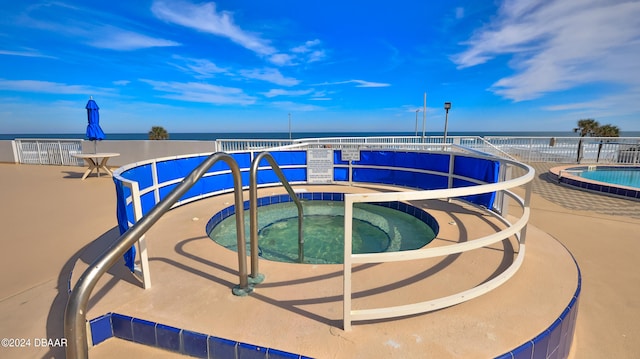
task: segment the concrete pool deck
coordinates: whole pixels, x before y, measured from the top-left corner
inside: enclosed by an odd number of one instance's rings
[[[2,280],[0,288],[0,317],[3,324],[0,330],[3,338],[61,338],[63,313],[67,295],[67,280],[71,269],[90,260],[108,242],[117,238],[114,187],[110,178],[91,178],[80,182],[83,168],[0,164],[0,176],[3,180],[2,197],[4,201],[2,217]],[[620,199],[606,199],[625,202],[619,206],[628,212],[620,216],[603,215],[596,212],[564,208],[546,199],[555,192],[558,198],[568,197],[577,202],[585,193],[557,186],[540,178],[535,179],[531,224],[557,239],[573,253],[582,270],[583,282],[573,354],[577,358],[599,358],[604,357],[633,358],[640,350],[640,305],[638,301],[640,277],[634,267],[640,247],[640,222],[638,204]],[[190,234],[191,227],[204,227],[207,217],[194,222],[192,209],[203,204],[197,202],[177,209],[171,215],[171,219],[182,223],[178,233],[186,237],[167,245],[166,251],[175,251],[176,243],[182,243],[182,258],[190,261],[188,268],[179,268],[180,273],[196,280],[204,280],[201,291],[207,291],[219,285],[226,296],[237,279],[231,272],[238,263],[224,262],[217,280],[210,276],[212,269],[198,246],[211,246],[201,229],[198,234]],[[107,308],[111,294],[109,288],[129,287],[136,296],[142,291],[122,266],[116,266],[101,289],[96,289],[91,297],[105,297],[90,308],[88,319],[109,311],[132,310],[140,305],[118,303],[118,308]],[[151,357],[176,355],[113,338],[91,350],[91,357],[108,357],[126,349],[127,356]],[[175,298],[153,298],[153,291],[162,288],[163,271],[176,266],[168,260],[152,262],[153,287],[142,300],[149,304],[171,306]],[[288,311],[327,327],[341,317],[341,313],[330,314],[332,305],[326,303],[322,313],[293,311],[294,303],[289,303],[290,309],[277,307],[273,303],[269,306],[275,311]],[[49,357],[64,357],[63,349],[33,348],[0,349],[2,358]],[[166,318],[143,318],[224,337],[225,333],[214,333],[203,324],[168,322],[182,316],[165,312]],[[268,281],[257,292],[264,295],[287,279],[278,276],[273,268],[262,260],[261,265]],[[425,316],[416,316],[386,323],[391,334],[395,325],[407,326]],[[257,298],[214,297],[202,295],[212,301],[237,301],[244,306]],[[355,324],[353,333],[360,332],[375,328],[376,324]],[[283,350],[292,350],[286,347],[292,338],[279,338],[283,342],[268,345]],[[481,298],[455,307],[464,321],[466,304],[487,299]],[[464,353],[449,353],[446,348],[441,351],[451,357],[469,357]],[[161,253],[158,245],[152,248],[150,243],[150,255]],[[349,338],[343,336],[345,345],[349,346]],[[316,355],[300,350],[301,355]],[[209,316],[214,317],[218,311],[210,311]],[[259,342],[248,340],[252,344],[265,345]],[[265,328],[256,327],[264,335]],[[547,189],[549,183],[557,188]],[[179,280],[172,285],[183,285]],[[235,330],[230,325],[224,330]]]

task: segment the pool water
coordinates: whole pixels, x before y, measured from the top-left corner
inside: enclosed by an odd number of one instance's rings
[[[405,212],[377,205],[359,203],[354,205],[353,218],[353,253],[372,253],[418,249],[432,241],[436,235],[433,229],[423,221]],[[303,201],[304,215],[303,227],[304,243],[304,262],[316,264],[343,263],[344,239],[344,205],[342,201]],[[258,234],[259,254],[263,259],[294,263],[298,261],[298,227],[297,208],[293,202],[288,202],[258,207]],[[227,248],[237,251],[235,220],[235,214],[223,220],[210,231],[209,235],[214,241]],[[249,216],[245,215],[245,224],[248,256],[250,252],[249,240]]]
[[[626,168],[614,167],[616,168],[598,167],[594,170],[586,170],[577,174],[581,177],[596,181],[632,187],[640,188],[640,168],[636,167]]]

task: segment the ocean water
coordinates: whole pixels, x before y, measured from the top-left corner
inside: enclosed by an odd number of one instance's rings
[[[193,140],[210,141],[218,139],[289,139],[289,132],[245,132],[243,133],[169,133],[170,140]],[[578,137],[573,131],[546,131],[534,132],[528,131],[526,132],[448,132],[448,136],[479,136],[483,137],[496,136],[529,137]],[[292,139],[326,137],[362,137],[385,136],[413,136],[416,132],[291,132]],[[85,139],[84,133],[66,134],[4,134],[0,133],[0,140],[11,140],[19,138],[78,139]],[[148,134],[146,133],[106,133],[106,140],[148,140]],[[625,131],[620,134],[624,137],[640,137],[640,131]],[[442,136],[443,132],[429,132],[425,136]]]

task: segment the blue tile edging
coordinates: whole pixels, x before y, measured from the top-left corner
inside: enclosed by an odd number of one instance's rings
[[[113,337],[167,350],[194,357],[212,359],[224,358],[287,359],[312,359],[306,356],[287,352],[276,349],[262,347],[195,332],[116,313],[108,313],[89,321],[91,330],[91,343],[95,346]]]
[[[576,179],[558,176],[558,175],[551,172],[547,172],[556,183],[576,189],[618,198],[640,201],[640,190],[636,190],[632,188],[618,186],[614,184],[608,184],[604,182],[594,183],[583,181]],[[617,168],[614,166],[608,166],[606,167]],[[629,167],[620,167],[624,169]]]
[[[577,286],[572,298],[569,303],[561,314],[549,327],[532,339],[517,347],[510,351],[496,357],[496,359],[564,359],[568,358],[575,330],[575,325],[577,317],[579,298],[581,291],[581,273],[578,262],[572,257],[578,273]]]

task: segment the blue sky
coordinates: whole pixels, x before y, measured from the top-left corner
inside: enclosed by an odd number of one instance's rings
[[[423,97],[427,92],[426,131],[443,131],[445,114],[443,102],[452,101],[448,131],[571,131],[579,118],[592,118],[628,131],[640,131],[640,1],[595,0],[395,1],[195,1],[190,0],[84,1],[0,1],[0,133],[84,133],[86,122],[85,104],[91,95],[98,104],[105,133],[146,132],[156,124],[171,132],[287,132],[290,113],[293,131],[415,131],[416,109],[421,133]]]

